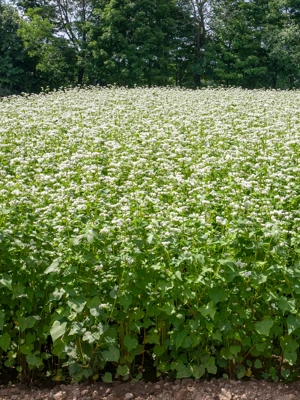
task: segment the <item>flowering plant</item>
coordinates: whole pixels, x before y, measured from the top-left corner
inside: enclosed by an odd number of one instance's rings
[[[300,141],[299,92],[208,89],[196,91],[169,89],[76,88],[38,95],[6,98],[1,101],[0,152],[0,360],[8,367],[15,367],[25,377],[45,368],[58,380],[67,369],[74,380],[100,375],[107,381],[119,376],[141,378],[147,363],[152,363],[158,374],[170,373],[178,377],[199,377],[220,372],[241,378],[255,373],[276,379],[281,375],[287,379],[297,373],[300,330],[299,296],[300,184]],[[107,363],[111,364],[110,373],[106,369]],[[274,366],[274,359],[282,361]]]

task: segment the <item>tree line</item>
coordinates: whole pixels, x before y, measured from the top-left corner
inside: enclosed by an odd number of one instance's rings
[[[294,0],[93,0],[17,0],[9,2],[0,0],[0,95],[25,92],[37,92],[46,87],[51,89],[76,85],[163,86],[168,85],[192,88],[204,86],[239,86],[247,88],[274,88],[291,89],[300,87],[300,0]]]

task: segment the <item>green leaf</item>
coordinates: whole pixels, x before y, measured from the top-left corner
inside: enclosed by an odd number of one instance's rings
[[[166,303],[161,307],[159,309],[164,312],[168,315],[172,315],[176,312],[176,308],[175,308],[174,304],[168,302]]]
[[[79,382],[85,375],[86,368],[84,366],[76,364],[75,362],[71,362],[69,366],[69,371],[70,375],[74,381]]]
[[[70,336],[75,335],[82,335],[83,331],[83,324],[82,322],[78,322],[74,321],[75,322],[72,322],[69,333]]]
[[[256,345],[256,349],[261,353],[265,351],[266,347],[266,343],[259,343]]]
[[[129,376],[130,372],[129,367],[126,365],[119,365],[117,369],[117,374],[120,376],[126,377]]]
[[[231,267],[229,268],[233,271],[235,271],[236,265],[235,267],[235,263],[233,259],[219,259],[218,261],[222,266],[226,266]]]
[[[201,365],[197,366],[199,365],[192,366],[193,375],[195,379],[199,379],[204,375],[205,371],[205,367],[202,363]]]
[[[187,378],[193,375],[192,369],[182,363],[177,363],[176,369],[177,371],[176,378],[178,379]]]
[[[185,331],[184,329],[182,330],[178,333],[177,334],[175,339],[176,349],[177,351],[179,347],[183,345],[182,344],[187,335],[186,329]]]
[[[55,288],[53,292],[51,293],[49,297],[50,301],[57,300],[55,301],[59,301],[64,294],[65,294],[65,290],[62,288]]]
[[[108,383],[112,383],[112,374],[108,372],[106,372],[102,378],[103,382]]]
[[[225,359],[227,360],[229,359],[233,359],[233,355],[229,349],[225,347],[223,347],[220,351],[220,356]]]
[[[206,264],[205,263],[205,256],[202,254],[194,254],[194,259],[200,263],[202,265]],[[207,241],[207,236],[206,235],[199,238],[198,239],[198,240],[203,241]]]
[[[25,343],[28,345],[32,343],[34,343],[34,342],[36,339],[36,335],[34,333],[28,332],[26,335],[25,339]]]
[[[12,278],[6,273],[4,273],[0,275],[0,287],[5,287],[12,291]]]
[[[211,288],[208,292],[209,296],[214,303],[215,304],[225,301],[225,300],[227,297],[227,293],[225,289],[224,288],[216,287],[215,288]]]
[[[290,335],[286,335],[280,339],[280,344],[283,351],[283,355],[284,357],[290,365],[294,365],[296,363],[297,359],[297,354],[296,350],[298,349],[299,345]]]
[[[155,345],[153,349],[153,353],[158,357],[159,357],[163,354],[165,353],[166,349],[164,346],[156,345]]]
[[[163,269],[163,265],[159,264],[153,264],[152,263],[151,268],[156,271],[159,270]]]
[[[241,350],[241,346],[230,346],[229,349],[232,354],[233,354],[236,358],[238,354]]]
[[[137,374],[133,380],[130,382],[135,383],[137,381],[141,380],[143,376],[143,375],[144,374],[141,373]]]
[[[86,306],[91,309],[92,308],[99,308],[100,304],[102,303],[99,297],[100,296],[95,296],[93,297],[87,301]]]
[[[0,331],[3,330],[5,319],[5,315],[0,309]]]
[[[97,325],[97,334],[98,332],[100,336],[107,331],[108,331],[109,327],[109,325],[106,325],[101,322]]]
[[[118,288],[117,290],[113,289],[109,292],[110,297],[114,299],[118,298],[117,297],[118,291]]]
[[[247,315],[244,309],[240,306],[235,306],[234,309],[235,312],[237,312],[240,318],[245,319],[247,318]]]
[[[255,283],[259,284],[259,285],[266,282],[268,277],[266,277],[268,276],[262,273],[257,273],[256,275],[255,273],[254,281],[255,279]]]
[[[217,370],[217,366],[215,364],[215,358],[213,357],[209,357],[205,365],[206,370],[207,368],[208,373],[215,374],[216,374]]]
[[[200,307],[199,311],[205,318],[208,314],[209,315],[211,319],[215,319],[214,318],[216,312],[216,308],[214,307],[214,303],[211,301],[205,306]]]
[[[284,359],[290,364],[288,365],[295,365],[297,360],[298,354],[297,356],[297,352],[293,351],[294,352],[290,351],[284,351],[283,354]]]
[[[147,243],[150,244],[153,242],[154,236],[152,233],[150,233],[147,238]]]
[[[281,374],[286,381],[289,377],[291,373],[290,369],[282,369],[281,372]]]
[[[52,273],[58,273],[60,272],[60,268],[59,267],[60,263],[59,260],[56,260],[52,262],[52,263],[44,272],[45,275]]]
[[[50,330],[50,332],[53,342],[54,342],[63,335],[65,334],[66,330],[67,322],[60,323],[60,321],[55,321],[52,326]]]
[[[138,340],[135,338],[133,338],[128,335],[127,334],[124,338],[124,339],[123,343],[126,348],[129,352],[136,347],[137,347],[138,343]]]
[[[52,354],[53,354],[59,357],[64,351],[66,344],[62,338],[60,338],[55,341],[55,342],[52,349]]]
[[[213,331],[211,335],[212,339],[217,340],[220,342],[222,342],[222,334],[220,330],[218,330],[214,332]]]
[[[86,332],[85,332],[82,338],[83,341],[87,341],[90,344],[92,344],[99,340],[100,336],[99,334],[99,338],[95,337],[93,333],[89,331],[88,331]],[[95,333],[97,333],[96,331]]]
[[[120,357],[120,352],[118,348],[114,346],[110,345],[112,346],[109,346],[108,350],[106,350],[102,351],[102,356],[104,360],[104,361],[111,362],[118,362]]]
[[[238,379],[242,379],[245,375],[246,370],[244,366],[239,366],[237,373],[237,377]]]
[[[18,324],[21,330],[21,332],[24,332],[28,327],[27,323],[27,319],[25,317],[21,316],[19,316],[18,319]]]
[[[144,318],[144,311],[141,309],[134,309],[131,313],[131,319],[135,321],[137,320],[139,321]]]
[[[67,302],[67,303],[71,309],[72,308],[76,313],[81,313],[83,310],[86,304],[86,298],[82,293],[76,298],[69,298]]]
[[[13,289],[13,294],[14,298],[25,297],[26,297],[26,294],[24,294],[26,289],[25,286],[21,285],[17,285],[16,287],[14,284]]]
[[[162,293],[162,296],[165,296],[166,292],[172,289],[173,287],[173,283],[170,281],[159,280],[158,283],[158,289],[160,289]]]
[[[21,353],[26,354],[31,354],[32,351],[34,347],[33,344],[29,344],[27,345],[28,344],[20,346],[20,349]]]
[[[281,296],[278,302],[278,306],[284,315],[287,310],[290,313],[294,313],[296,308],[295,301],[295,299],[288,299],[283,296]]]
[[[258,369],[262,368],[262,364],[260,360],[258,359],[256,359],[254,365],[255,368]]]
[[[40,318],[41,317],[33,316],[28,316],[30,317],[26,318],[26,320],[28,328],[33,328],[37,322]]]
[[[270,330],[272,327],[274,322],[273,322],[272,318],[267,316],[262,319],[264,320],[255,323],[255,328],[258,333],[265,336],[269,336]]]
[[[98,308],[90,308],[90,314],[95,317],[98,317],[100,314],[100,312]]]
[[[127,311],[130,305],[132,304],[133,298],[131,295],[125,294],[127,295],[123,295],[119,297],[119,301],[122,306],[123,306],[125,312],[126,311]]]
[[[174,275],[175,275],[175,276],[178,280],[182,281],[182,275],[180,271],[176,271]]]
[[[10,335],[6,332],[0,337],[0,348],[2,348],[5,352],[7,351],[11,341],[11,339]]]
[[[42,365],[43,365],[43,360],[40,358],[32,354],[27,354],[26,356],[26,360],[29,366],[34,366],[38,367]]]
[[[287,321],[288,330],[288,334],[290,334],[297,329],[300,328],[300,317],[294,317],[294,316],[290,314],[287,318],[286,323]]]
[[[3,207],[1,207],[0,210],[0,216],[1,214],[4,215],[8,215],[11,211],[11,209]]]
[[[147,335],[147,343],[152,344],[159,344],[160,342],[160,338],[158,334],[152,333],[154,334],[151,334]]]

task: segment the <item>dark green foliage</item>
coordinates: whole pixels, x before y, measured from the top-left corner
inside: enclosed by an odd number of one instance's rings
[[[176,61],[176,35],[178,23],[175,18],[178,10],[172,1],[154,1],[144,0],[138,2],[124,1],[120,2],[108,1],[101,6],[101,28],[99,34],[94,43],[94,51],[99,67],[100,79],[107,83],[115,83],[119,85],[166,85],[174,83],[173,70],[173,65]]]
[[[71,85],[74,81],[76,76],[76,53],[65,38],[54,35],[55,27],[53,23],[45,16],[42,8],[36,8],[27,10],[27,19],[22,21],[18,34],[22,39],[28,53],[35,66],[35,74],[36,80],[41,87],[49,87],[50,89],[57,88],[61,86]]]
[[[0,97],[6,95],[18,92],[26,91],[30,90],[31,83],[30,70],[30,62],[21,39],[17,33],[20,23],[20,19],[15,9],[11,6],[0,2]]]
[[[266,2],[256,1],[246,2],[237,0],[233,1],[224,0],[216,2],[214,6],[214,14],[212,20],[212,24],[214,32],[214,39],[210,46],[211,51],[213,80],[222,84],[240,86],[251,88],[260,87],[264,85],[264,81],[267,71],[266,61],[267,57],[266,51],[262,46],[262,27],[265,22],[268,5]]]
[[[272,87],[277,88],[291,88],[300,86],[299,74],[300,72],[300,50],[299,41],[300,37],[299,20],[299,14],[300,8],[296,6],[296,2],[288,0],[273,1],[270,5],[270,13],[268,19],[268,24],[266,25],[263,38],[264,46],[268,52],[269,72],[272,79]]]
[[[41,87],[57,88],[63,86],[89,84],[132,86],[162,86],[173,85],[193,88],[209,85],[240,86],[246,88],[256,88],[267,87],[288,89],[300,87],[300,27],[300,10],[297,0],[162,0],[158,1],[148,0],[135,1],[127,0],[67,0],[63,1],[41,0],[21,0],[16,2],[20,13],[13,7],[1,3],[1,45],[0,82],[2,92],[39,91]]]

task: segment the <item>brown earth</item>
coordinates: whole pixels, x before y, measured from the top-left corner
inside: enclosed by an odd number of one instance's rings
[[[30,387],[17,383],[9,386],[5,385],[0,385],[0,400],[128,400],[132,399],[141,400],[250,400],[300,400],[300,381],[288,384],[260,381],[253,379],[246,381],[228,381],[224,379],[213,379],[210,381],[195,381],[191,379],[185,379],[172,381],[168,378],[155,383],[147,383],[140,381],[135,383],[125,382],[126,383],[115,382],[111,384],[102,383],[84,384],[57,385],[51,388],[39,387],[38,383]]]

